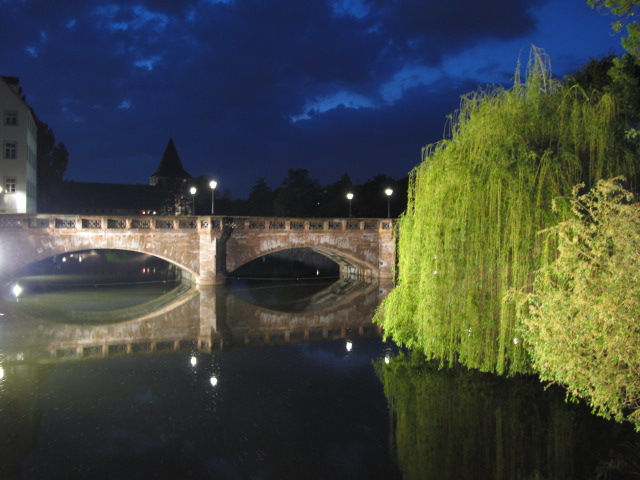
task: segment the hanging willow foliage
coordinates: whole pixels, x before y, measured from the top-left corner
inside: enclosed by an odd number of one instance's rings
[[[555,214],[551,209],[552,198],[569,195],[573,186],[581,182],[589,186],[599,179],[621,174],[634,176],[634,163],[621,154],[616,138],[620,138],[620,116],[613,96],[595,93],[588,95],[578,87],[569,88],[551,77],[548,57],[533,46],[524,83],[517,78],[512,89],[494,88],[478,91],[463,97],[459,111],[451,120],[451,137],[423,149],[423,161],[411,174],[408,208],[399,221],[398,266],[397,285],[380,307],[375,319],[396,342],[422,351],[428,359],[439,359],[443,365],[458,362],[479,370],[511,373],[529,371],[529,360],[521,339],[522,329],[516,319],[515,302],[509,301],[506,293],[530,289],[535,271],[548,255],[536,233],[566,218],[569,211],[568,203]]]

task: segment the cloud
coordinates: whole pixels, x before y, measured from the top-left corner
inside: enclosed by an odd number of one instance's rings
[[[194,174],[214,172],[237,195],[246,194],[259,175],[278,185],[288,168],[307,168],[331,182],[346,171],[354,177],[384,173],[404,176],[419,160],[421,146],[441,138],[446,115],[459,105],[459,96],[480,83],[508,81],[514,70],[518,54],[530,41],[547,48],[538,36],[546,19],[556,11],[568,24],[582,18],[574,11],[561,6],[563,0],[450,0],[319,0],[310,2],[297,0],[187,0],[178,3],[173,0],[68,0],[62,3],[46,0],[0,3],[0,14],[12,19],[0,31],[2,74],[19,76],[31,105],[71,152],[67,178],[78,180],[146,182],[171,133],[187,170]],[[600,21],[603,43],[610,40],[608,20],[599,18],[584,4],[584,16]],[[575,54],[557,49],[574,63],[591,53]],[[599,38],[595,24],[589,24],[590,37]],[[567,38],[558,36],[558,45],[567,45]],[[102,169],[108,160],[114,173]]]
[[[382,84],[380,88],[381,95],[384,101],[388,103],[393,103],[402,98],[407,90],[420,85],[431,85],[443,78],[443,72],[438,68],[434,68],[419,64],[407,64],[402,67],[402,69],[395,73],[390,80]]]
[[[369,108],[374,107],[374,102],[370,99],[362,95],[344,90],[340,90],[330,95],[314,99],[305,106],[302,113],[291,117],[292,121],[308,120],[314,116],[341,107],[352,109]]]
[[[138,67],[146,68],[148,71],[152,71],[157,64],[161,61],[161,57],[156,55],[152,56],[153,57],[143,59],[135,60],[134,63],[135,66]]]
[[[349,16],[359,19],[365,19],[371,12],[370,6],[366,4],[364,0],[336,0],[331,2],[331,5],[334,15],[338,17]]]
[[[136,5],[120,5],[113,3],[100,5],[94,8],[92,14],[98,18],[97,25],[100,28],[104,28],[114,31],[137,31],[149,28],[157,33],[162,33],[169,22],[169,18],[166,14],[151,10],[140,4]]]

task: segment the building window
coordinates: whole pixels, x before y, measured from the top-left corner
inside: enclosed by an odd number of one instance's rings
[[[9,125],[13,126],[18,125],[18,112],[16,111],[5,111],[4,114],[4,125]]]
[[[5,193],[11,194],[16,192],[17,177],[5,177],[5,182],[4,180],[5,188]]]
[[[4,158],[9,159],[16,159],[17,157],[17,142],[13,141],[5,141],[4,144]]]

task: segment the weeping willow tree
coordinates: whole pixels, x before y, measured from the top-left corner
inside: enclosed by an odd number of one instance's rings
[[[398,267],[397,285],[377,311],[376,319],[396,342],[422,351],[428,359],[437,359],[444,365],[459,362],[478,370],[511,373],[529,371],[528,355],[522,341],[522,326],[516,319],[516,302],[509,301],[507,293],[530,289],[535,271],[553,252],[545,250],[536,233],[568,217],[569,202],[554,213],[551,208],[552,199],[569,194],[573,186],[581,182],[589,186],[599,179],[621,174],[634,175],[634,162],[620,152],[621,122],[615,99],[609,94],[588,93],[577,87],[567,87],[552,78],[548,59],[542,50],[532,47],[524,82],[517,75],[511,89],[494,88],[477,91],[464,97],[457,115],[452,117],[450,138],[424,148],[422,162],[411,174],[407,211],[399,220]]]

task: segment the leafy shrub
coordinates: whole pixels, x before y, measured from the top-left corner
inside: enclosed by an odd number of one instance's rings
[[[543,232],[547,242],[557,245],[558,254],[554,261],[537,271],[533,292],[529,297],[529,315],[524,317],[534,368],[542,379],[564,385],[572,397],[587,398],[596,413],[604,417],[631,421],[640,431],[640,203],[631,203],[632,195],[623,188],[619,179],[598,182],[596,187],[584,195],[579,195],[577,186],[573,192],[572,207],[573,217]]]

